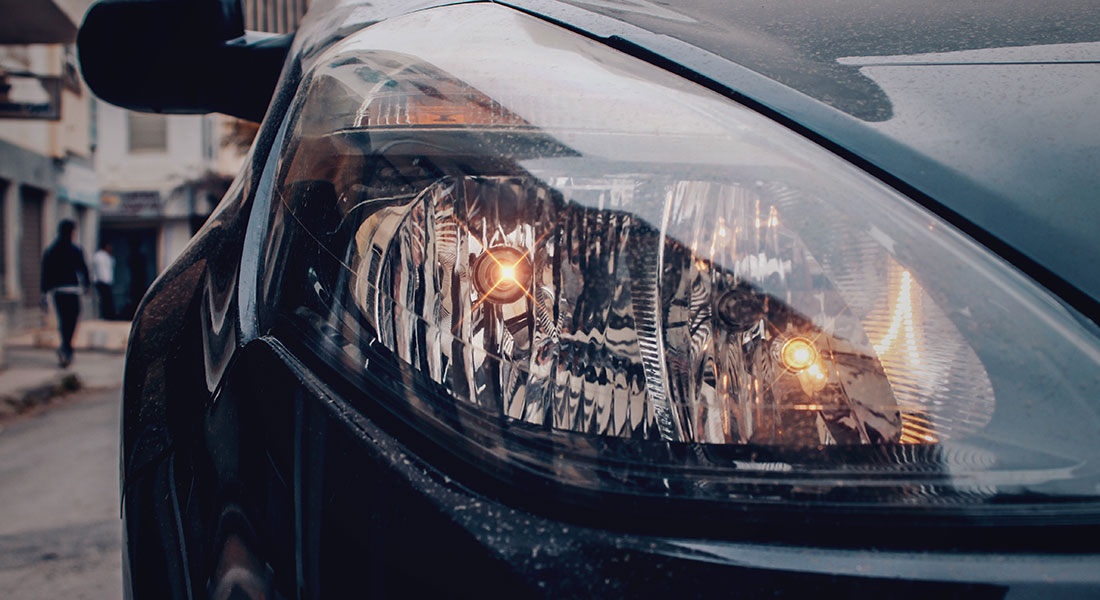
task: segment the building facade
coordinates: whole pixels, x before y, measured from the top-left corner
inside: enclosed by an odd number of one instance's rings
[[[6,11],[0,31],[0,330],[6,332],[38,326],[45,322],[46,314],[41,308],[40,263],[43,250],[55,238],[57,222],[66,217],[78,221],[79,243],[87,247],[94,245],[98,228],[98,204],[100,195],[94,171],[95,136],[94,123],[95,100],[80,79],[72,42],[80,16],[91,1],[56,4],[46,1],[29,3],[25,9]]]
[[[293,32],[297,29],[306,11],[308,4],[307,0],[242,0],[242,5],[245,29],[255,31],[280,34]]]
[[[95,169],[101,192],[99,206],[99,242],[110,244],[116,263],[113,287],[115,304],[121,318],[129,318],[154,278],[179,255],[222,197],[243,162],[245,148],[225,141],[236,121],[223,115],[168,115],[140,113],[102,104],[97,111],[98,140]]]
[[[129,318],[154,278],[177,258],[224,194],[241,165],[257,126],[225,115],[165,115],[138,113],[99,103],[95,121],[98,134],[95,173],[101,192],[99,206],[99,241],[110,243],[116,260],[114,299],[120,317]],[[306,0],[242,0],[245,29],[270,33],[287,33],[296,30],[306,9]]]
[[[48,317],[41,307],[40,270],[42,252],[54,239],[58,222],[66,217],[77,221],[79,240],[88,258],[103,242],[110,243],[115,259],[113,290],[118,317],[129,318],[149,285],[181,252],[221,198],[242,163],[256,125],[222,115],[166,115],[135,113],[96,100],[81,80],[73,45],[77,28],[92,0],[0,0],[0,153],[0,341],[6,333],[42,326]],[[306,0],[242,0],[246,29],[274,33],[295,31],[306,9]],[[95,308],[89,298],[84,315],[94,314]]]

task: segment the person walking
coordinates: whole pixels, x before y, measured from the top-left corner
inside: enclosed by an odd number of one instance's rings
[[[115,319],[114,296],[112,287],[115,263],[115,259],[111,252],[111,245],[107,242],[102,242],[99,249],[92,256],[92,280],[98,297],[100,318],[107,320]]]
[[[76,227],[75,221],[64,219],[58,224],[58,238],[44,253],[42,264],[41,288],[44,295],[52,293],[59,324],[61,339],[60,347],[58,351],[59,361],[62,367],[68,367],[73,359],[72,341],[80,311],[81,294],[87,292],[89,275],[83,252],[74,242]]]

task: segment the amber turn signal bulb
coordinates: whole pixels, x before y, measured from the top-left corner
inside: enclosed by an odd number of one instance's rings
[[[818,357],[818,353],[812,342],[804,338],[793,338],[785,342],[780,352],[780,356],[783,363],[784,367],[791,371],[798,372],[809,368],[814,365]]]
[[[487,250],[476,259],[473,270],[475,288],[484,299],[494,303],[507,304],[517,301],[528,293],[532,272],[532,266],[527,254],[509,246],[499,246]]]

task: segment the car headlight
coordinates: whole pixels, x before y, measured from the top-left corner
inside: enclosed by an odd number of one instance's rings
[[[961,505],[1003,510],[1047,496],[1081,501],[1095,498],[1100,430],[1096,413],[1100,350],[1096,335],[1070,309],[935,216],[830,153],[741,105],[604,45],[501,6],[450,6],[387,21],[355,34],[318,55],[300,86],[278,168],[261,302],[302,334],[301,342],[342,364],[346,376],[372,380],[375,397],[461,456],[573,486],[610,493],[773,503],[856,503],[877,506]]]

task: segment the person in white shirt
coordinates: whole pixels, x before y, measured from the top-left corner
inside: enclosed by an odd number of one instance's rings
[[[112,286],[114,273],[115,259],[111,253],[111,245],[104,241],[92,257],[92,277],[99,301],[100,318],[109,320],[115,318],[114,299]]]

